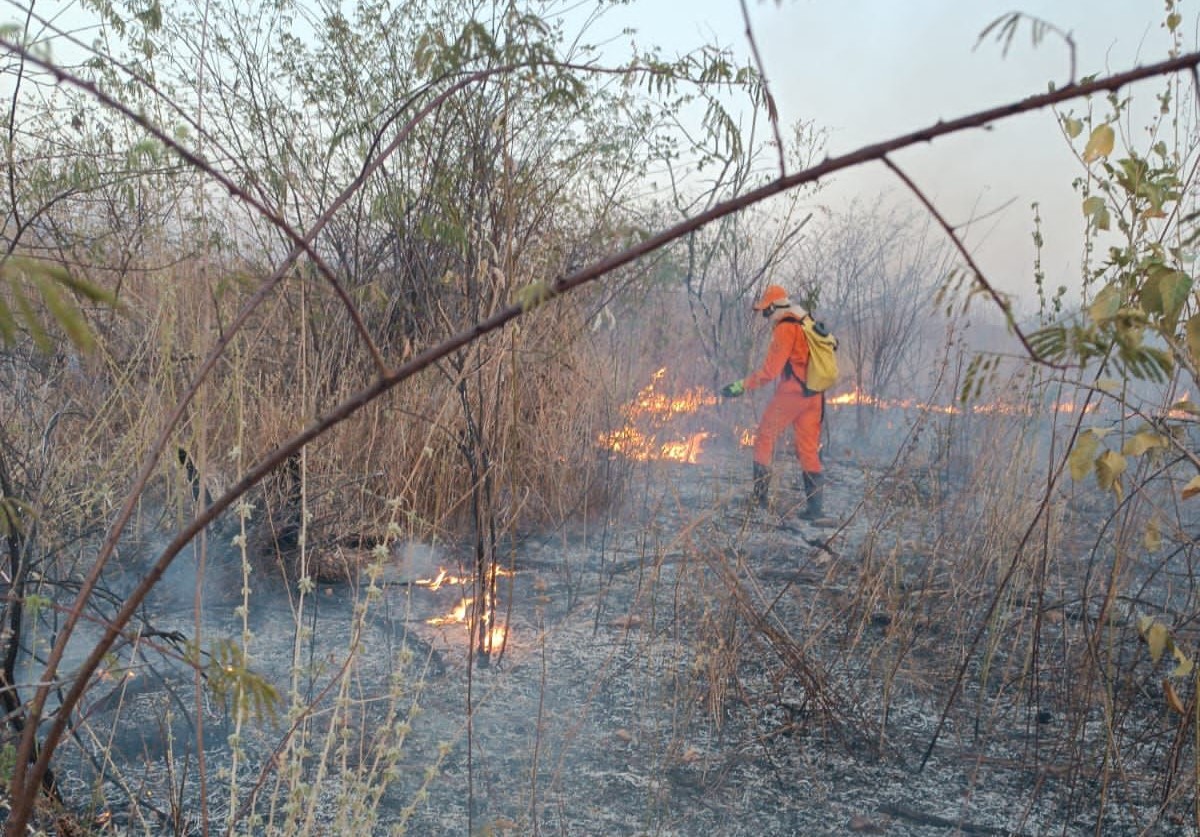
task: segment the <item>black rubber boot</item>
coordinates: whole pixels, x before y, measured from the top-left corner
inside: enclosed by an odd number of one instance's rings
[[[815,520],[823,517],[823,489],[824,475],[820,472],[804,472],[803,477],[806,506],[800,517],[807,520]]]
[[[769,503],[769,493],[771,474],[767,467],[755,462],[753,466],[753,504],[763,510],[767,510]]]

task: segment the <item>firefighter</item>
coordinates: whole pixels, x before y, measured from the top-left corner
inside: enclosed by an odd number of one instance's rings
[[[753,451],[753,503],[762,509],[767,509],[775,440],[790,425],[793,430],[795,453],[802,470],[806,504],[800,518],[814,521],[822,516],[823,492],[823,475],[819,452],[819,441],[823,411],[823,395],[808,390],[805,386],[809,348],[802,324],[808,313],[801,305],[792,303],[783,287],[773,284],[766,287],[762,296],[752,307],[772,323],[771,341],[761,368],[744,378],[725,386],[720,393],[723,397],[736,397],[775,381],[775,390],[761,417],[756,433]]]

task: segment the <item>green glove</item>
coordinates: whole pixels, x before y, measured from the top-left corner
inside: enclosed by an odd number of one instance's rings
[[[739,380],[723,387],[720,391],[721,396],[728,398],[741,396],[745,391],[743,380]]]

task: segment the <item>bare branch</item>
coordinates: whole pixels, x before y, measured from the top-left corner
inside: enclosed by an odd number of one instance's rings
[[[51,756],[69,724],[69,718],[86,690],[86,683],[133,614],[179,553],[200,531],[290,456],[402,382],[486,334],[498,330],[534,306],[511,305],[417,355],[364,388],[273,450],[174,538],[128,598],[80,668],[49,729],[35,761],[27,771],[48,690],[43,685],[30,708],[30,721],[17,756],[12,785],[15,806],[6,826],[8,833],[20,833],[31,812],[32,796],[26,792],[45,776]],[[870,145],[776,180],[736,198],[715,205],[696,216],[660,232],[633,246],[558,280],[538,293],[542,303],[592,282],[712,222],[781,193],[866,162],[882,160],[897,150],[1095,93],[1116,90],[1137,81],[1192,69],[1200,64],[1200,52],[1190,54],[1012,102]],[[144,486],[169,432],[182,415],[183,403],[170,418],[135,485]],[[103,548],[103,556],[111,554],[117,535],[129,519],[137,494],[132,492]],[[92,87],[46,67],[65,81],[78,84],[152,132],[141,117],[124,109]],[[438,97],[441,102],[454,91],[483,78],[516,68],[495,68],[465,78]],[[64,630],[50,657],[46,681],[61,660],[69,630]],[[302,251],[310,254],[318,226],[297,243],[296,257]],[[206,360],[201,376],[214,364],[228,343],[228,335]],[[256,296],[256,300],[275,284],[294,260],[294,255]],[[322,218],[326,219],[357,188],[357,180]],[[208,170],[205,162],[178,148],[190,163]],[[377,158],[376,166],[396,147],[399,137]],[[0,41],[0,48],[18,49],[7,42]],[[190,398],[198,386],[196,382],[185,398]],[[364,175],[375,167],[367,166]]]
[[[974,274],[975,279],[1002,312],[1008,325],[1020,342],[1032,361],[1058,369],[1063,367],[1041,359],[1036,351],[1030,344],[1026,336],[1015,321],[1008,302],[987,279],[958,234],[925,194],[889,157],[885,156],[882,161],[913,193],[943,229]]]
[[[153,123],[145,116],[107,94],[95,84],[82,79],[49,62],[34,55],[26,48],[0,37],[0,49],[18,56],[22,61],[34,64],[52,75],[58,82],[78,88],[101,104],[136,124],[178,155],[193,168],[210,176],[236,199],[245,203],[276,227],[311,259],[320,273],[329,283],[345,306],[355,326],[381,372],[386,368],[382,355],[367,331],[360,314],[331,269],[313,247],[314,231],[305,236],[284,220],[277,211],[246,191],[196,153],[183,145],[171,135]],[[325,225],[319,220],[313,230],[318,230]],[[325,222],[332,213],[327,211],[321,220]]]
[[[780,177],[786,176],[786,166],[785,149],[779,128],[778,111],[771,93],[764,67],[750,21],[746,0],[739,0],[745,25],[745,32],[761,81],[764,99],[779,155]]]

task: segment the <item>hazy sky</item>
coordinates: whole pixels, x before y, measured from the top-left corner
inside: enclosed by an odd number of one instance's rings
[[[828,153],[836,155],[922,127],[1045,91],[1050,80],[1064,85],[1070,78],[1070,53],[1061,37],[1047,35],[1035,49],[1028,23],[1023,24],[1006,56],[993,37],[976,44],[987,24],[1012,11],[1023,11],[1069,32],[1075,41],[1077,76],[1124,70],[1167,58],[1164,0],[780,0],[746,0],[765,72],[785,123],[806,119],[829,131]],[[1051,284],[1077,285],[1082,222],[1079,199],[1070,184],[1082,172],[1070,154],[1049,110],[1000,122],[990,131],[973,131],[901,153],[894,158],[935,200],[953,224],[986,214],[966,234],[985,273],[1002,288],[1031,298],[1032,202],[1039,201],[1049,245],[1042,258]],[[711,40],[749,55],[739,0],[638,0],[621,11],[623,22],[640,29],[639,42],[661,44],[670,52]],[[829,200],[873,200],[885,189],[899,197],[907,194],[881,165],[835,176]],[[1195,48],[1195,18],[1184,3],[1185,50]],[[1155,80],[1131,89],[1151,104],[1164,83]]]
[[[765,72],[785,124],[808,120],[828,133],[827,153],[837,155],[920,128],[1045,91],[1048,83],[1069,81],[1071,54],[1061,38],[1050,33],[1035,48],[1028,23],[1023,23],[1007,55],[993,37],[978,44],[979,35],[991,22],[1015,10],[1037,17],[1072,35],[1076,46],[1076,76],[1119,71],[1166,58],[1169,40],[1163,24],[1163,0],[745,0]],[[962,227],[983,271],[998,287],[1031,298],[1033,201],[1040,203],[1047,245],[1042,260],[1051,285],[1077,286],[1083,220],[1072,180],[1082,173],[1047,110],[999,122],[990,130],[972,131],[899,153],[894,158],[936,202],[951,222]],[[589,39],[632,26],[638,46],[659,45],[669,57],[708,42],[730,47],[750,61],[740,0],[636,0],[612,7]],[[882,193],[897,201],[912,202],[907,193],[881,165],[874,164],[832,177],[820,199],[837,206],[853,199],[873,204]],[[1196,49],[1196,17],[1188,0],[1179,7],[1184,15],[1185,49]],[[1164,83],[1156,79],[1131,89],[1136,99],[1150,106]]]

